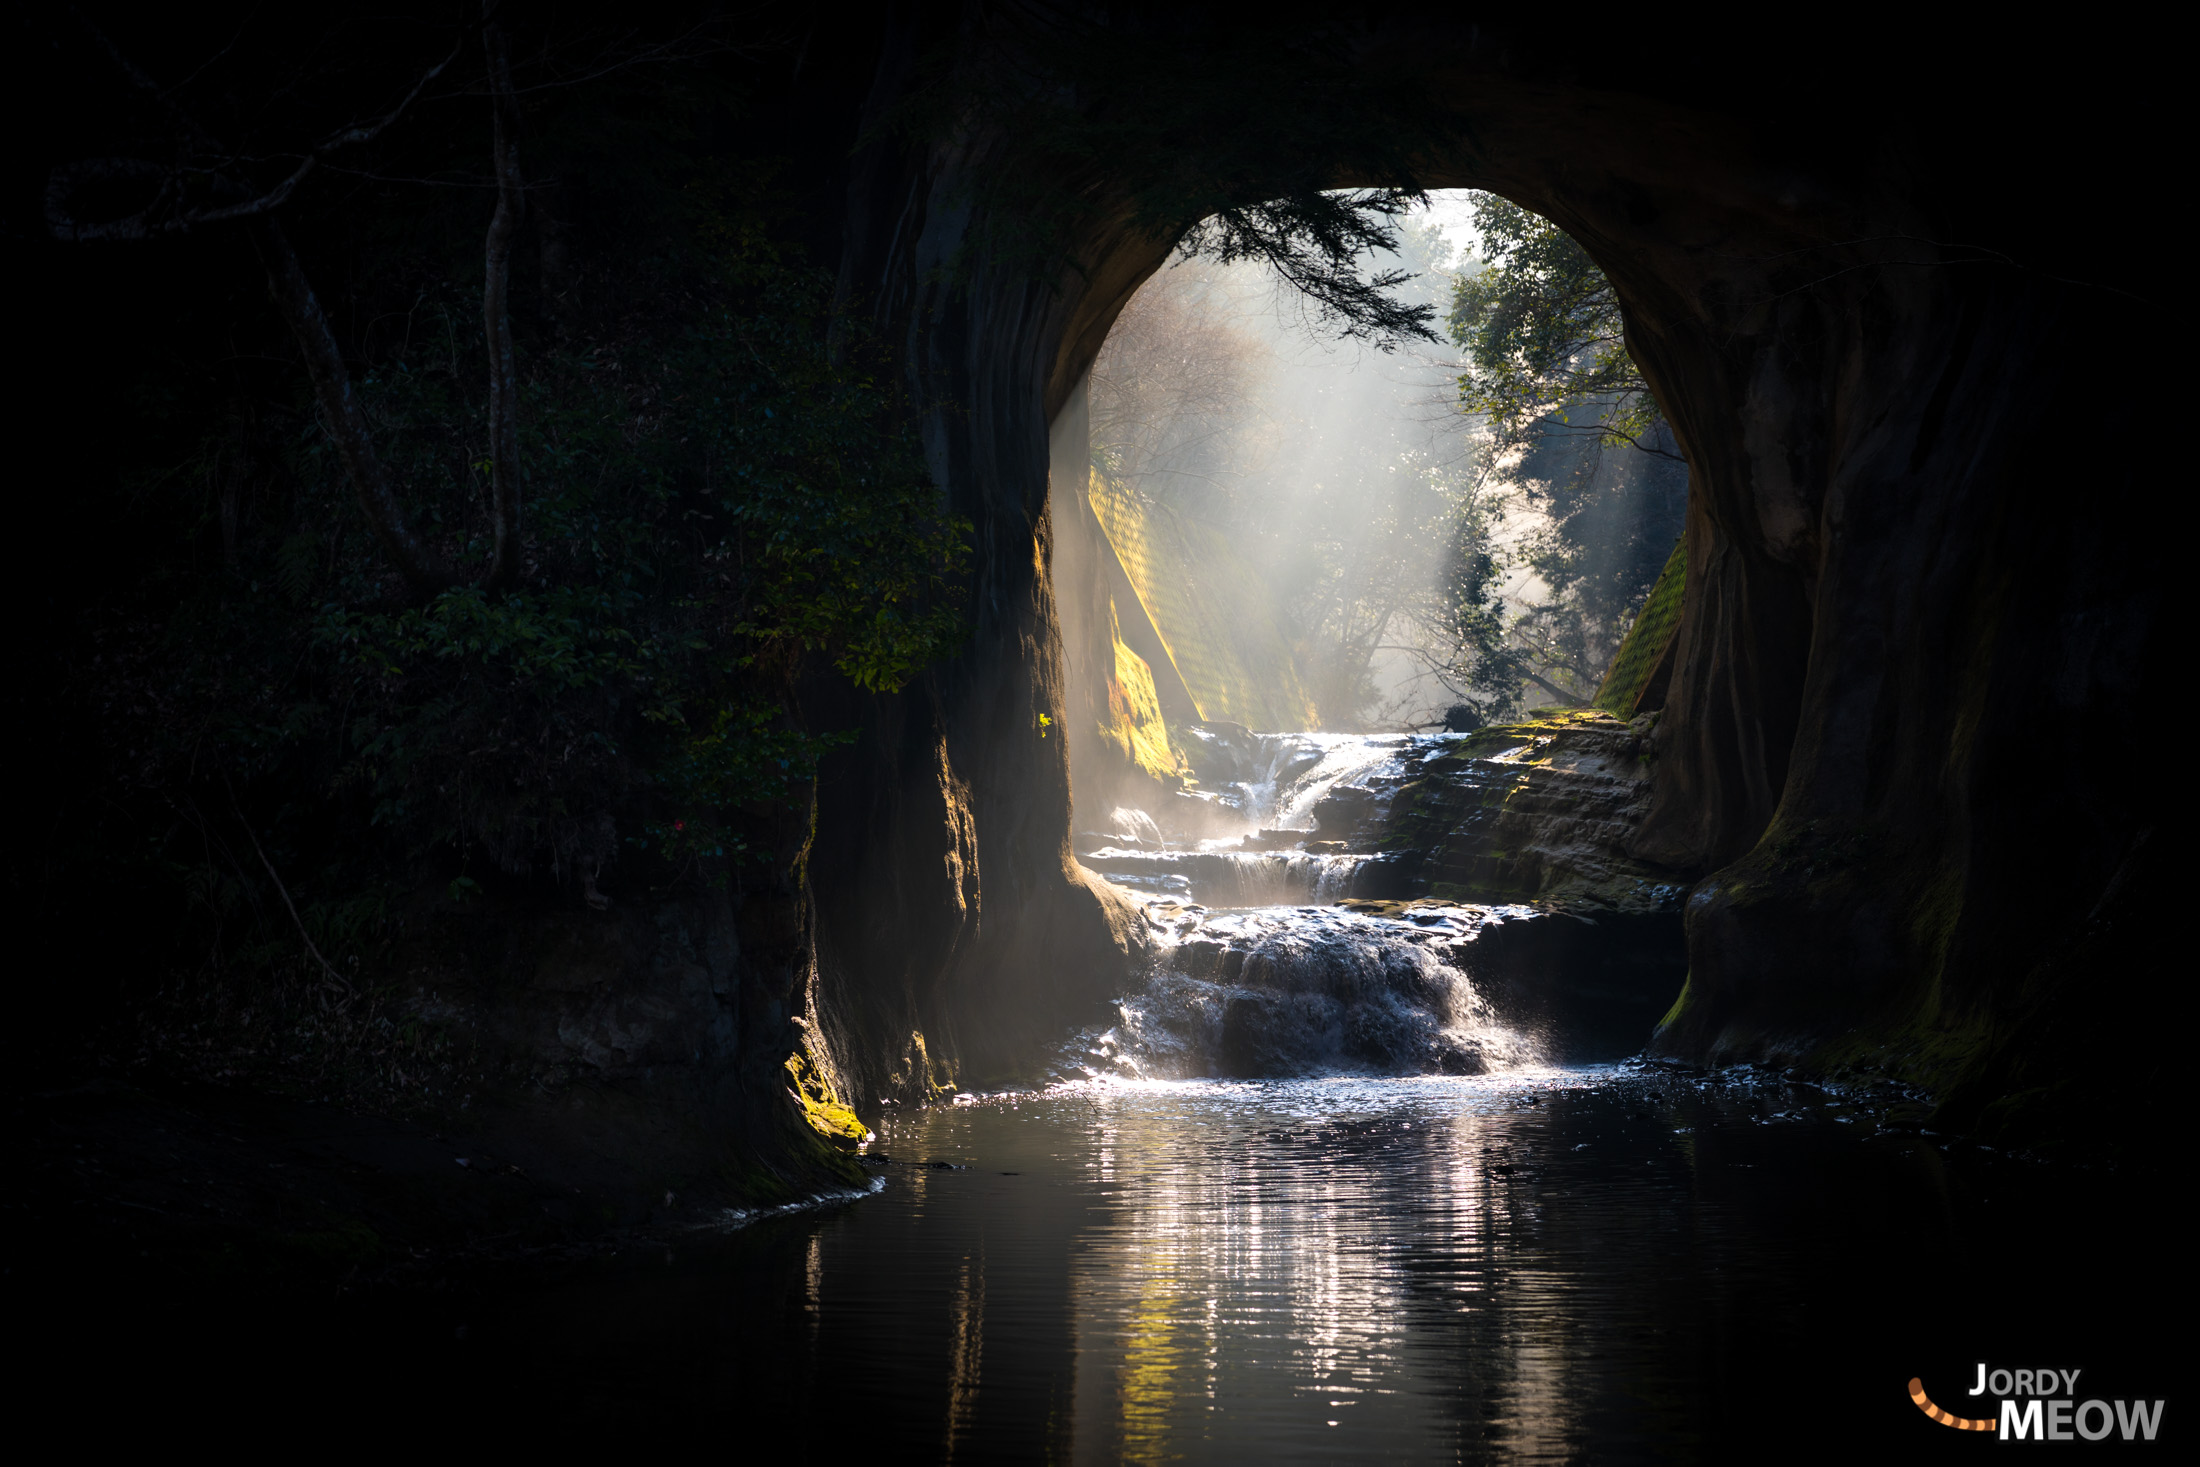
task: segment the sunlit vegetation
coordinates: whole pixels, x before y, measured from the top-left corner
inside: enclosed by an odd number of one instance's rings
[[[1488,468],[1483,483],[1497,492],[1492,506],[1465,514],[1446,576],[1462,656],[1452,669],[1454,682],[1487,717],[1517,712],[1525,684],[1562,702],[1586,701],[1594,693],[1679,536],[1687,489],[1686,463],[1625,344],[1621,310],[1610,283],[1578,243],[1548,221],[1493,195],[1478,195],[1472,213],[1484,261],[1456,278],[1447,325],[1466,358],[1459,380],[1460,405],[1484,425]],[[1493,595],[1493,578],[1515,565],[1532,571],[1537,591],[1500,611]],[[1529,533],[1503,552],[1474,513],[1522,515]]]
[[[1589,702],[1678,535],[1687,471],[1626,347],[1611,285],[1577,244],[1547,221],[1486,194],[1472,208],[1481,256],[1454,263],[1450,243],[1425,219],[1408,215],[1361,264],[1403,308],[1442,305],[1459,357],[1401,350],[1387,357],[1324,348],[1338,333],[1300,307],[1288,276],[1230,268],[1193,254],[1150,280],[1120,316],[1090,379],[1095,470],[1142,497],[1160,516],[1206,525],[1258,570],[1266,591],[1244,614],[1273,619],[1295,648],[1299,671],[1327,727],[1346,729],[1503,720],[1533,705]]]

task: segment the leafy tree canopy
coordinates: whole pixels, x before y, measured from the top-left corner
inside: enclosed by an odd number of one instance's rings
[[[1526,686],[1564,703],[1590,697],[1678,537],[1686,502],[1686,469],[1674,439],[1625,344],[1622,315],[1610,282],[1578,243],[1551,222],[1501,198],[1478,195],[1471,214],[1482,241],[1483,265],[1456,279],[1447,324],[1468,368],[1458,379],[1461,407],[1487,423],[1492,454],[1459,525],[1446,576],[1455,659],[1449,677],[1489,717],[1517,712]],[[1508,610],[1495,588],[1516,570],[1530,571],[1541,593]],[[1500,538],[1493,527],[1509,512],[1521,512],[1515,534]]]
[[[1478,195],[1471,215],[1483,241],[1484,268],[1458,277],[1447,322],[1452,339],[1467,353],[1468,369],[1458,380],[1465,409],[1485,415],[1501,447],[1522,447],[1559,432],[1585,432],[1604,440],[1667,453],[1654,442],[1663,418],[1626,346],[1622,315],[1610,282],[1580,245],[1552,222],[1495,195]]]

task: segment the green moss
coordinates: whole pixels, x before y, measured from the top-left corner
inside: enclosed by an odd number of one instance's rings
[[[851,1107],[838,1097],[830,1083],[805,1050],[799,1049],[786,1060],[786,1068],[792,1079],[792,1092],[802,1106],[805,1118],[815,1133],[836,1143],[856,1146],[870,1139],[870,1132]]]
[[[1593,701],[1594,706],[1623,718],[1631,717],[1679,624],[1685,597],[1686,536],[1675,546],[1634,623],[1615,656]]]
[[[1657,1023],[1655,1030],[1660,1031],[1674,1024],[1682,1015],[1690,1002],[1691,990],[1689,980],[1684,978],[1684,984],[1673,1005]]]
[[[1938,976],[1945,968],[1948,951],[1961,920],[1964,908],[1964,882],[1960,871],[1943,867],[1933,874],[1933,879],[1918,883],[1918,895],[1909,912],[1910,935],[1929,963],[1936,991]]]
[[[383,1240],[377,1232],[357,1218],[337,1218],[332,1226],[322,1229],[268,1235],[267,1241],[271,1247],[308,1265],[364,1265],[377,1259],[384,1250]]]
[[[936,1059],[929,1054],[927,1042],[921,1031],[912,1030],[899,1061],[888,1075],[888,1090],[903,1099],[927,1102],[955,1092],[960,1088],[951,1060]]]

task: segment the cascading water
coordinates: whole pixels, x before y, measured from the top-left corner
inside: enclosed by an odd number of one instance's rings
[[[1471,907],[1415,910],[1412,919],[1337,908],[1371,855],[1340,851],[1342,831],[1322,830],[1315,810],[1328,796],[1384,774],[1420,741],[1402,737],[1193,731],[1205,789],[1158,813],[1119,807],[1079,859],[1087,868],[1143,895],[1161,950],[1145,988],[1118,1001],[1114,1025],[1082,1034],[1065,1057],[1074,1073],[1161,1079],[1280,1076],[1343,1072],[1476,1074],[1538,1060],[1535,1043],[1497,1018],[1458,958],[1490,918],[1529,914]]]
[[[1186,733],[1204,757],[1199,762],[1219,772],[1217,799],[1234,810],[1250,829],[1314,831],[1314,806],[1336,785],[1364,777],[1399,757],[1415,740],[1403,735],[1377,736],[1314,733],[1219,735],[1196,727]]]
[[[1209,906],[1231,908],[1300,902],[1331,903],[1349,895],[1351,877],[1370,857],[1358,855],[1281,852],[1142,850],[1105,846],[1079,858],[1087,868],[1133,890],[1199,899]]]
[[[1231,908],[1298,902],[1330,903],[1352,895],[1352,878],[1371,857],[1341,852],[1334,832],[1320,831],[1315,808],[1335,790],[1389,771],[1419,741],[1403,736],[1224,733],[1196,727],[1185,731],[1203,774],[1203,789],[1178,796],[1158,812],[1120,806],[1110,811],[1105,830],[1085,833],[1079,859],[1088,869],[1131,889]]]
[[[1476,1074],[1515,1067],[1541,1058],[1534,1041],[1500,1021],[1451,952],[1451,944],[1473,940],[1486,912],[1464,907],[1416,922],[1363,915],[1336,908],[1272,907],[1221,913],[1156,901],[1149,912],[1166,945],[1144,990],[1117,1001],[1115,1025],[1080,1036],[1071,1058],[1082,1072],[1159,1079],[1290,1076],[1324,1072]]]

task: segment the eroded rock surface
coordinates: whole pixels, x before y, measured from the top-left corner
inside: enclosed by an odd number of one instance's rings
[[[1599,712],[1566,713],[1528,723],[1412,740],[1393,764],[1330,791],[1315,808],[1319,840],[1372,858],[1359,868],[1352,883],[1352,896],[1484,902],[1528,902],[1589,912],[1676,912],[1685,884],[1679,873],[1632,858],[1626,851],[1650,808],[1652,760],[1644,736],[1649,720],[1631,726]]]
[[[1186,844],[1235,820],[1233,837],[1197,839],[1198,851],[1114,840],[1080,854],[1085,866],[1130,886],[1185,894],[1218,905],[1353,898],[1525,904],[1590,913],[1678,912],[1686,875],[1628,854],[1651,806],[1654,716],[1626,723],[1600,712],[1580,710],[1463,734],[1366,737],[1269,734],[1209,726],[1187,736],[1201,788],[1173,797],[1157,818]]]
[[[1224,912],[1158,898],[1147,907],[1160,947],[1150,982],[1116,1003],[1113,1024],[1085,1034],[1073,1059],[1085,1071],[1161,1078],[1285,1076],[1333,1070],[1399,1074],[1475,1074],[1561,1060],[1611,1059],[1635,1050],[1678,988],[1683,960],[1679,923],[1669,915],[1609,913],[1594,919],[1518,905],[1355,902],[1329,907],[1271,907]]]

